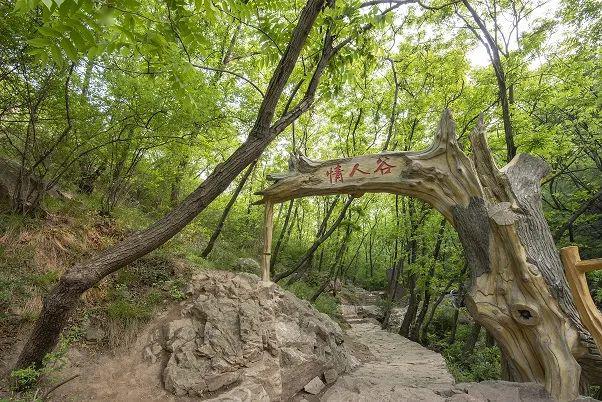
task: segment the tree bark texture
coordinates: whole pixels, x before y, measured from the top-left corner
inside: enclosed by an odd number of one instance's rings
[[[445,216],[458,233],[471,271],[471,285],[465,298],[467,307],[476,321],[492,334],[518,375],[517,380],[540,382],[557,400],[572,400],[578,396],[581,367],[591,384],[602,383],[602,359],[591,336],[582,324],[574,304],[552,236],[541,207],[540,181],[549,171],[548,165],[540,159],[524,154],[517,156],[502,169],[498,169],[486,144],[484,126],[481,119],[471,137],[472,161],[461,151],[457,143],[454,124],[449,111],[444,111],[436,140],[430,148],[421,152],[393,152],[318,162],[297,155],[292,172],[270,176],[277,182],[260,193],[266,201],[279,202],[308,195],[349,194],[359,196],[366,192],[386,192],[413,196],[429,203]],[[382,166],[383,159],[392,167],[388,174],[379,174],[378,167],[373,174],[349,177],[354,166]],[[340,180],[330,181],[328,173],[337,169],[347,174]]]
[[[409,290],[408,306],[399,330],[399,334],[405,337],[409,337],[411,324],[413,323],[417,313],[420,300],[416,287],[417,278],[415,273],[410,273],[407,286]]]

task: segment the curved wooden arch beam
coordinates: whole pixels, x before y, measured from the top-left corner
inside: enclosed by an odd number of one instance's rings
[[[507,358],[510,377],[516,381],[533,381],[542,383],[556,400],[567,401],[578,397],[581,365],[592,384],[602,384],[602,365],[600,355],[592,338],[581,322],[565,277],[560,259],[541,207],[540,180],[551,170],[545,161],[525,154],[519,155],[503,168],[498,168],[487,145],[484,125],[481,119],[471,137],[471,159],[464,154],[458,145],[451,113],[446,110],[441,119],[433,145],[422,152],[393,152],[324,161],[313,161],[299,155],[292,157],[288,172],[268,176],[274,183],[259,194],[263,197],[258,203],[272,204],[304,196],[339,194],[361,195],[367,192],[383,192],[413,196],[427,202],[443,214],[457,231],[470,267],[472,279],[466,302],[472,316],[493,335]]]
[[[596,270],[602,270],[602,259],[582,260],[580,258],[578,247],[574,246],[561,248],[561,258],[565,269],[565,273],[579,314],[583,323],[589,331],[594,339],[599,349],[602,350],[602,314],[596,305],[591,296],[585,273]]]
[[[272,202],[277,203],[300,197],[318,195],[349,194],[353,196],[360,196],[367,192],[381,192],[414,196],[427,202],[443,213],[449,220],[453,222],[453,206],[460,205],[465,207],[469,205],[471,197],[483,197],[483,192],[471,162],[458,146],[455,134],[455,125],[447,109],[441,119],[435,141],[427,150],[420,152],[390,152],[324,161],[313,161],[301,155],[292,155],[289,165],[289,172],[268,175],[268,179],[275,183],[257,194],[263,197],[258,203]]]

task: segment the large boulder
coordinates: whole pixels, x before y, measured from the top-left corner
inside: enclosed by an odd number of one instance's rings
[[[262,282],[256,275],[219,271],[204,271],[193,278],[187,291],[188,299],[182,303],[178,318],[167,321],[154,335],[144,354],[152,361],[162,358],[166,363],[163,372],[164,387],[177,396],[213,396],[220,400],[247,400],[240,395],[249,395],[250,399],[286,400],[301,390],[316,377],[322,377],[326,371],[331,377],[333,369],[338,375],[349,371],[358,363],[346,350],[340,327],[326,315],[319,312],[310,305],[274,284]]]
[[[238,258],[234,266],[235,271],[240,272],[253,273],[251,274],[261,275],[261,269],[260,265],[257,261],[252,258]]]
[[[69,194],[63,192],[53,187],[49,187],[45,181],[33,174],[27,174],[21,171],[20,165],[12,160],[0,156],[0,212],[14,208],[14,201],[20,199],[23,205],[21,205],[29,208],[36,207],[43,195],[49,195],[53,197],[72,198]]]

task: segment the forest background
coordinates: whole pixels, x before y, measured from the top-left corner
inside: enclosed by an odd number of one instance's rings
[[[41,309],[42,298],[69,266],[161,218],[201,183],[244,142],[269,91],[268,82],[287,47],[304,1],[160,0],[98,2],[87,0],[9,0],[0,4],[0,347],[5,354],[18,334],[25,334]],[[308,106],[291,121],[254,163],[191,223],[162,247],[110,276],[86,293],[63,338],[63,344],[81,341],[89,321],[101,321],[107,334],[101,347],[116,347],[127,342],[160,306],[182,298],[186,279],[198,269],[242,269],[238,259],[260,257],[263,208],[255,205],[256,192],[267,186],[266,174],[287,171],[289,154],[301,153],[312,159],[330,159],[384,151],[423,150],[432,142],[442,110],[452,109],[460,144],[469,153],[468,136],[482,114],[488,127],[488,141],[500,166],[520,152],[544,158],[554,169],[543,183],[543,206],[558,247],[579,245],[583,259],[602,256],[602,145],[600,86],[601,3],[592,0],[549,2],[518,0],[452,1],[335,1],[322,10],[275,109],[281,116],[305,100],[322,53],[325,31],[343,43],[330,60]],[[387,194],[367,194],[360,198],[330,197],[304,198],[276,205],[272,272],[277,282],[336,318],[338,300],[330,286],[338,281],[371,290],[391,290],[396,277],[402,300],[387,297],[381,304],[385,316],[393,304],[408,306],[398,332],[442,352],[458,381],[475,381],[502,376],[501,354],[487,333],[471,321],[460,302],[467,273],[458,236],[436,211],[419,200]],[[602,273],[588,276],[595,301],[602,304]],[[26,382],[40,373],[20,372],[19,379]]]

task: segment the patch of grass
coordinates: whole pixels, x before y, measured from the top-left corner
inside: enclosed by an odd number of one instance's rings
[[[127,325],[138,320],[144,320],[150,318],[152,311],[149,307],[142,303],[126,300],[117,300],[110,303],[107,308],[107,314],[112,319],[121,321]]]
[[[123,284],[117,283],[107,294],[107,303],[101,310],[106,319],[102,327],[107,330],[108,336],[108,343],[110,347],[124,346],[132,342],[137,336],[140,326],[149,321],[153,316],[155,309],[161,302],[167,298],[166,291],[156,287],[137,287],[133,289]]]
[[[133,293],[131,293],[126,285],[120,284],[116,284],[114,289],[110,292],[109,297],[111,300],[107,306],[106,311],[109,318],[123,323],[126,327],[138,321],[143,321],[148,319],[152,316],[153,305],[150,305],[145,298],[136,297]]]
[[[180,280],[176,279],[170,281],[166,283],[167,291],[171,299],[178,301],[184,300],[186,297],[183,290],[184,286],[184,283]]]
[[[38,273],[32,274],[29,278],[32,284],[36,286],[46,290],[50,288],[59,278],[59,273],[55,271],[49,271],[44,273]]]

